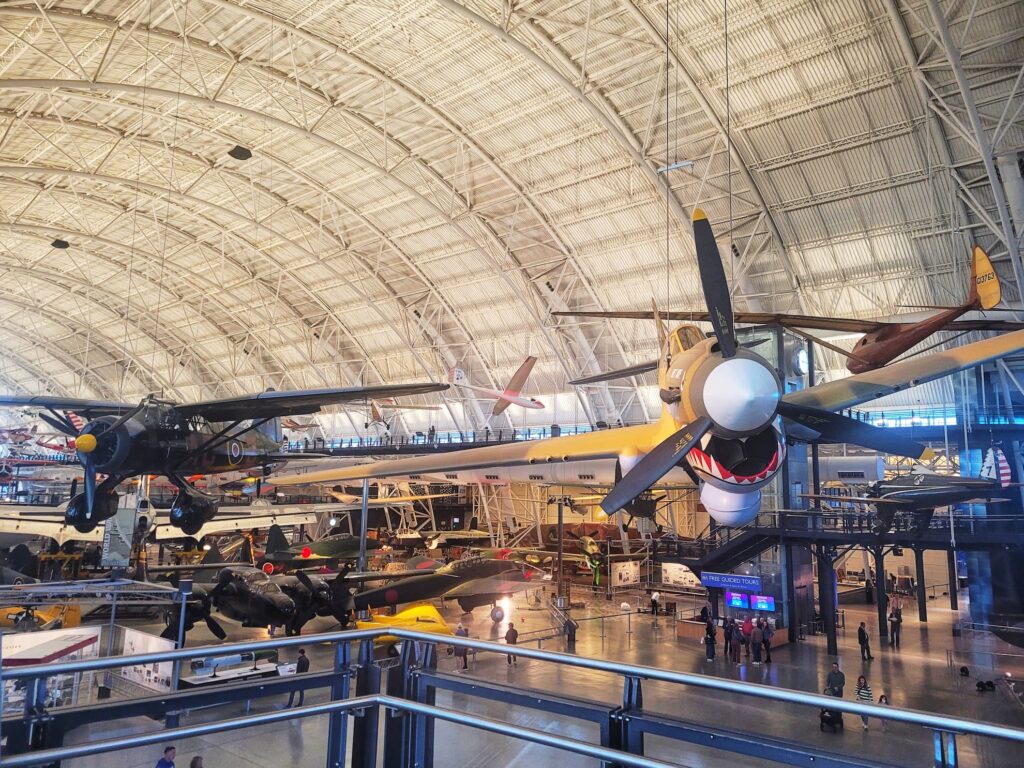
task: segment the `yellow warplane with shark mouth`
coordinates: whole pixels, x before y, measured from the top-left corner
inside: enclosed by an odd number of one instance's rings
[[[1018,331],[941,352],[902,361],[886,367],[783,395],[783,386],[769,361],[736,341],[728,286],[712,228],[699,208],[692,216],[698,267],[714,335],[709,339],[694,325],[682,325],[669,333],[656,317],[661,351],[658,375],[662,412],[658,421],[649,424],[534,441],[522,442],[276,477],[275,486],[296,485],[530,465],[606,459],[616,461],[616,483],[600,505],[609,515],[622,509],[679,465],[701,489],[700,500],[718,524],[737,526],[754,518],[760,509],[761,489],[775,477],[785,461],[787,424],[793,439],[851,443],[889,454],[925,459],[931,450],[910,440],[834,412],[1024,350],[1024,331]]]

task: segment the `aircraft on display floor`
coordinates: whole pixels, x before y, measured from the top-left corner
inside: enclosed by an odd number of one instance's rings
[[[347,533],[329,535],[318,540],[294,544],[288,542],[280,526],[274,524],[269,530],[264,555],[257,564],[265,568],[269,566],[271,572],[275,567],[284,568],[305,568],[336,564],[340,561],[357,557],[360,550],[360,538]],[[366,542],[366,552],[371,553],[383,545],[375,539],[368,538]]]
[[[971,279],[967,299],[957,307],[928,307],[943,310],[937,314],[916,322],[898,322],[845,318],[835,318],[776,313],[739,312],[734,315],[734,322],[753,325],[774,324],[787,328],[809,340],[848,358],[847,369],[856,374],[883,367],[934,333],[944,330],[957,332],[980,331],[1011,331],[1024,329],[1024,322],[996,320],[957,320],[969,311],[994,309],[1002,300],[999,280],[986,252],[978,246],[974,246],[972,253]],[[569,382],[578,385],[591,384],[657,370],[659,362],[655,360],[610,373],[582,377]],[[659,312],[647,311],[553,312],[557,316],[645,320],[658,318]],[[800,329],[812,329],[864,334],[850,351],[805,333]],[[673,311],[660,313],[661,319],[683,321],[710,321],[710,313],[697,311]]]
[[[65,521],[85,533],[115,514],[117,507],[116,487],[127,478],[142,474],[164,475],[179,489],[170,511],[170,522],[192,536],[217,513],[217,500],[189,483],[186,476],[262,467],[296,458],[282,453],[278,417],[315,413],[325,406],[388,395],[414,395],[445,390],[448,385],[428,383],[277,392],[272,390],[245,396],[187,404],[173,403],[149,395],[137,404],[45,396],[0,396],[0,406],[38,408],[49,412],[39,414],[44,421],[76,440],[77,455],[84,468],[85,492],[70,499]],[[91,420],[80,429],[62,412],[71,412]],[[107,477],[98,483],[99,473]]]
[[[528,467],[528,481],[547,483],[552,465],[607,459],[623,474],[600,505],[608,515],[617,512],[661,480],[673,481],[672,471],[680,468],[700,490],[700,501],[718,524],[734,526],[753,520],[760,508],[761,489],[777,475],[786,459],[786,425],[792,439],[855,444],[885,453],[920,458],[930,453],[923,445],[834,412],[963,370],[1024,349],[1024,330],[893,364],[887,367],[785,394],[771,363],[736,341],[728,284],[711,227],[702,211],[694,211],[693,223],[698,266],[715,338],[706,338],[697,326],[683,325],[669,333],[658,319],[657,326],[662,353],[659,363],[659,393],[663,406],[660,420],[650,424],[364,464],[347,468],[276,477],[277,486],[350,481],[363,478],[443,476],[489,468],[497,481],[500,467]]]
[[[1004,501],[996,496],[1011,486],[1009,465],[1002,450],[990,448],[979,478],[941,475],[916,464],[908,474],[870,483],[865,496],[838,496],[822,494],[803,494],[804,498],[835,504],[857,504],[875,507],[876,513],[872,528],[877,534],[891,530],[897,513],[908,513],[914,515],[914,529],[921,530],[927,528],[936,509],[963,503],[994,503]]]
[[[493,398],[497,400],[492,409],[491,416],[497,416],[506,410],[510,404],[529,409],[543,409],[544,405],[538,400],[520,395],[522,390],[536,362],[537,358],[531,356],[526,358],[514,375],[505,389],[500,391],[472,385],[469,381],[464,371],[458,366],[449,370],[449,381],[453,386],[471,390],[488,398]]]
[[[223,559],[218,547],[212,547],[200,564],[186,568],[154,568],[152,572],[190,570],[194,571],[192,593],[186,602],[186,632],[202,620],[216,637],[223,640],[227,633],[212,615],[213,609],[249,627],[283,626],[287,635],[298,635],[305,624],[314,617],[332,615],[332,590],[327,580],[314,575],[269,575],[251,565],[235,564],[219,567],[210,567]],[[181,608],[177,606],[166,613],[167,627],[161,636],[170,639],[177,638]]]
[[[383,615],[374,615],[368,620],[360,620],[356,622],[357,629],[391,629],[396,628],[435,634],[450,635],[454,634],[451,628],[433,605],[425,604],[406,609],[393,616]],[[374,639],[375,646],[387,647],[388,655],[398,655],[400,642],[398,638],[392,635],[381,635]]]
[[[503,608],[496,604],[504,597],[521,592],[541,588],[551,577],[540,569],[526,563],[503,559],[473,557],[462,560],[453,561],[429,572],[406,576],[402,574],[383,572],[379,574],[341,574],[330,582],[334,595],[334,616],[346,627],[351,612],[394,606],[406,603],[432,599],[453,600],[467,613],[480,606],[492,605],[490,616],[494,622],[503,621],[505,614]],[[375,578],[391,578],[396,580],[376,588],[360,592],[353,592],[346,584],[356,578],[363,581]]]

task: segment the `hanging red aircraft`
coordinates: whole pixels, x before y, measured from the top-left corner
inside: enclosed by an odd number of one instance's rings
[[[1000,283],[987,254],[980,246],[974,246],[972,254],[971,280],[967,298],[960,306],[944,308],[937,314],[916,322],[894,322],[849,318],[834,318],[778,313],[738,312],[733,316],[736,323],[761,325],[766,324],[780,325],[816,343],[848,358],[847,368],[853,373],[861,373],[882,367],[936,332],[943,330],[958,332],[979,331],[1008,331],[1024,329],[1024,322],[996,320],[957,320],[969,311],[992,309],[1002,301]],[[696,311],[624,311],[584,312],[553,312],[560,316],[645,320],[654,320],[658,314],[665,320],[709,321],[709,313]],[[813,329],[865,334],[850,351],[805,333],[800,329]],[[657,370],[657,360],[616,371],[616,377],[638,374]],[[570,381],[576,385],[597,383],[610,379],[606,373]]]

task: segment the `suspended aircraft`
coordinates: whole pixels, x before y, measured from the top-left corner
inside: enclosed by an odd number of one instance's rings
[[[436,411],[441,410],[441,406],[435,405],[405,404],[396,402],[393,398],[370,401],[370,420],[364,423],[364,428],[368,429],[372,426],[378,426],[386,430],[390,429],[387,421],[389,417],[385,415],[386,411],[410,410],[427,411]]]
[[[388,395],[414,395],[445,390],[447,384],[416,384],[292,391],[269,391],[245,396],[187,404],[169,402],[150,395],[137,404],[45,396],[0,396],[0,406],[40,408],[42,420],[75,439],[77,454],[84,468],[85,492],[70,499],[65,520],[84,534],[115,514],[117,506],[116,487],[127,478],[141,474],[165,475],[179,490],[170,511],[170,522],[192,536],[217,513],[217,500],[188,482],[187,476],[262,467],[295,458],[279,452],[281,441],[279,417],[315,413],[325,406]],[[77,430],[68,411],[91,420]],[[107,477],[98,482],[100,473]]]
[[[488,398],[494,398],[496,402],[492,408],[491,416],[497,416],[506,410],[510,404],[529,409],[544,409],[544,404],[533,398],[522,396],[521,392],[536,362],[537,358],[531,356],[526,358],[514,375],[505,389],[500,391],[472,385],[462,368],[456,367],[449,370],[449,381],[453,386],[471,390]]]
[[[921,458],[930,453],[923,445],[834,412],[905,389],[1024,349],[1024,330],[889,365],[891,366],[782,395],[781,383],[770,363],[750,349],[740,346],[736,339],[729,291],[714,235],[704,213],[697,208],[692,216],[698,265],[715,337],[707,339],[697,326],[682,325],[670,334],[658,319],[657,326],[662,352],[659,362],[659,393],[663,406],[660,420],[650,424],[358,465],[347,468],[276,477],[278,486],[440,473],[524,465],[539,476],[552,464],[604,459],[615,461],[623,475],[600,505],[607,514],[615,513],[679,467],[700,487],[700,501],[720,525],[741,525],[755,517],[760,507],[760,491],[779,471],[786,457],[785,423],[800,440],[853,443],[886,453]]]
[[[734,322],[744,324],[773,324],[782,326],[820,345],[848,358],[847,367],[853,374],[862,373],[884,366],[934,333],[944,330],[957,332],[980,331],[1011,331],[1024,329],[1024,322],[986,319],[980,320],[958,320],[962,315],[975,310],[987,311],[994,308],[1001,302],[1001,289],[998,277],[986,252],[976,244],[973,248],[968,296],[961,305],[953,307],[927,307],[943,311],[917,322],[898,322],[774,313],[739,312],[734,314]],[[591,384],[657,370],[660,362],[653,360],[613,372],[582,377],[569,382],[578,385]],[[805,333],[801,329],[828,330],[864,334],[850,351]],[[632,319],[654,319],[660,313],[654,311],[553,312],[557,316]],[[661,319],[710,322],[710,313],[697,311],[660,312]]]
[[[273,571],[274,567],[293,568],[300,567],[304,568],[336,564],[340,561],[356,557],[360,550],[360,538],[347,533],[330,535],[314,541],[292,544],[288,542],[280,526],[272,525],[268,533],[265,555],[257,564],[265,568],[269,566],[269,572]],[[370,552],[381,547],[381,543],[369,537],[366,542],[366,551]]]
[[[859,504],[875,507],[876,513],[873,529],[879,533],[889,531],[892,527],[897,513],[913,514],[914,528],[920,530],[927,528],[936,509],[963,503],[992,503],[1006,500],[995,498],[1011,485],[1009,465],[1001,449],[990,449],[979,477],[941,475],[915,464],[909,473],[870,483],[864,496],[840,496],[820,494],[802,494],[804,498],[813,499],[824,503]]]

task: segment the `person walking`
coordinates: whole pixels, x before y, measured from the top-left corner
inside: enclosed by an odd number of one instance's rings
[[[654,590],[650,596],[651,611],[653,616],[658,616],[659,612],[660,592]]]
[[[504,638],[506,643],[513,646],[517,644],[519,634],[511,621]],[[507,654],[507,664],[510,666],[517,665],[517,658],[512,654]]]
[[[750,617],[746,616],[743,621],[741,633],[742,642],[744,649],[744,656],[749,659],[750,656],[750,640],[753,629],[753,623]]]
[[[734,663],[739,664],[741,660],[741,626],[733,619],[732,626],[732,645],[731,643],[732,660]]]
[[[856,691],[856,696],[857,700],[863,703],[873,703],[873,692],[865,677],[862,675],[858,677]],[[868,725],[869,719],[867,715],[861,715],[861,718],[864,730],[868,730]]]
[[[862,621],[859,625],[858,632],[858,642],[860,647],[862,660],[874,660],[870,650],[870,640],[869,635],[866,629],[866,622]]]
[[[897,605],[891,609],[888,619],[890,626],[890,646],[899,649],[900,647],[900,633],[902,621],[902,610]]]
[[[889,700],[886,694],[882,693],[879,698],[878,703],[881,706],[889,706],[890,704]],[[880,718],[880,721],[883,732],[887,730],[887,719],[883,718]]]
[[[308,658],[305,653],[305,650],[300,648],[298,652],[298,656],[296,660],[296,674],[303,674],[309,671],[310,664]],[[289,708],[293,706],[296,691],[294,689],[290,694],[288,702],[286,706]],[[304,702],[304,689],[299,689],[298,692],[299,695],[298,706],[302,706]]]
[[[457,660],[461,658],[461,670],[466,671],[468,668],[468,655],[467,648],[460,646],[455,646],[455,656]],[[464,638],[469,636],[468,629],[460,621],[455,632],[455,636]]]
[[[840,669],[839,662],[833,662],[831,666],[831,670],[828,674],[826,680],[826,689],[831,690],[835,696],[842,698],[845,685],[845,675]]]
[[[203,768],[203,758],[197,755],[193,757],[189,764],[189,768]]]
[[[761,665],[762,654],[764,639],[764,634],[760,618],[753,626],[749,642],[751,651],[753,655],[753,665]]]
[[[705,631],[704,642],[707,661],[713,661],[715,658],[716,634],[717,630],[713,621],[709,619],[706,624]]]
[[[769,664],[772,662],[771,653],[772,643],[775,631],[769,622],[765,621],[763,629],[763,640],[765,655],[765,663]]]
[[[174,759],[176,755],[176,748],[173,746],[166,746],[164,750],[163,755],[157,762],[155,768],[175,768],[175,764]]]
[[[727,659],[731,659],[732,653],[733,634],[734,632],[735,624],[734,619],[730,618],[725,621],[723,628],[723,636],[724,644],[723,649],[724,655]]]

